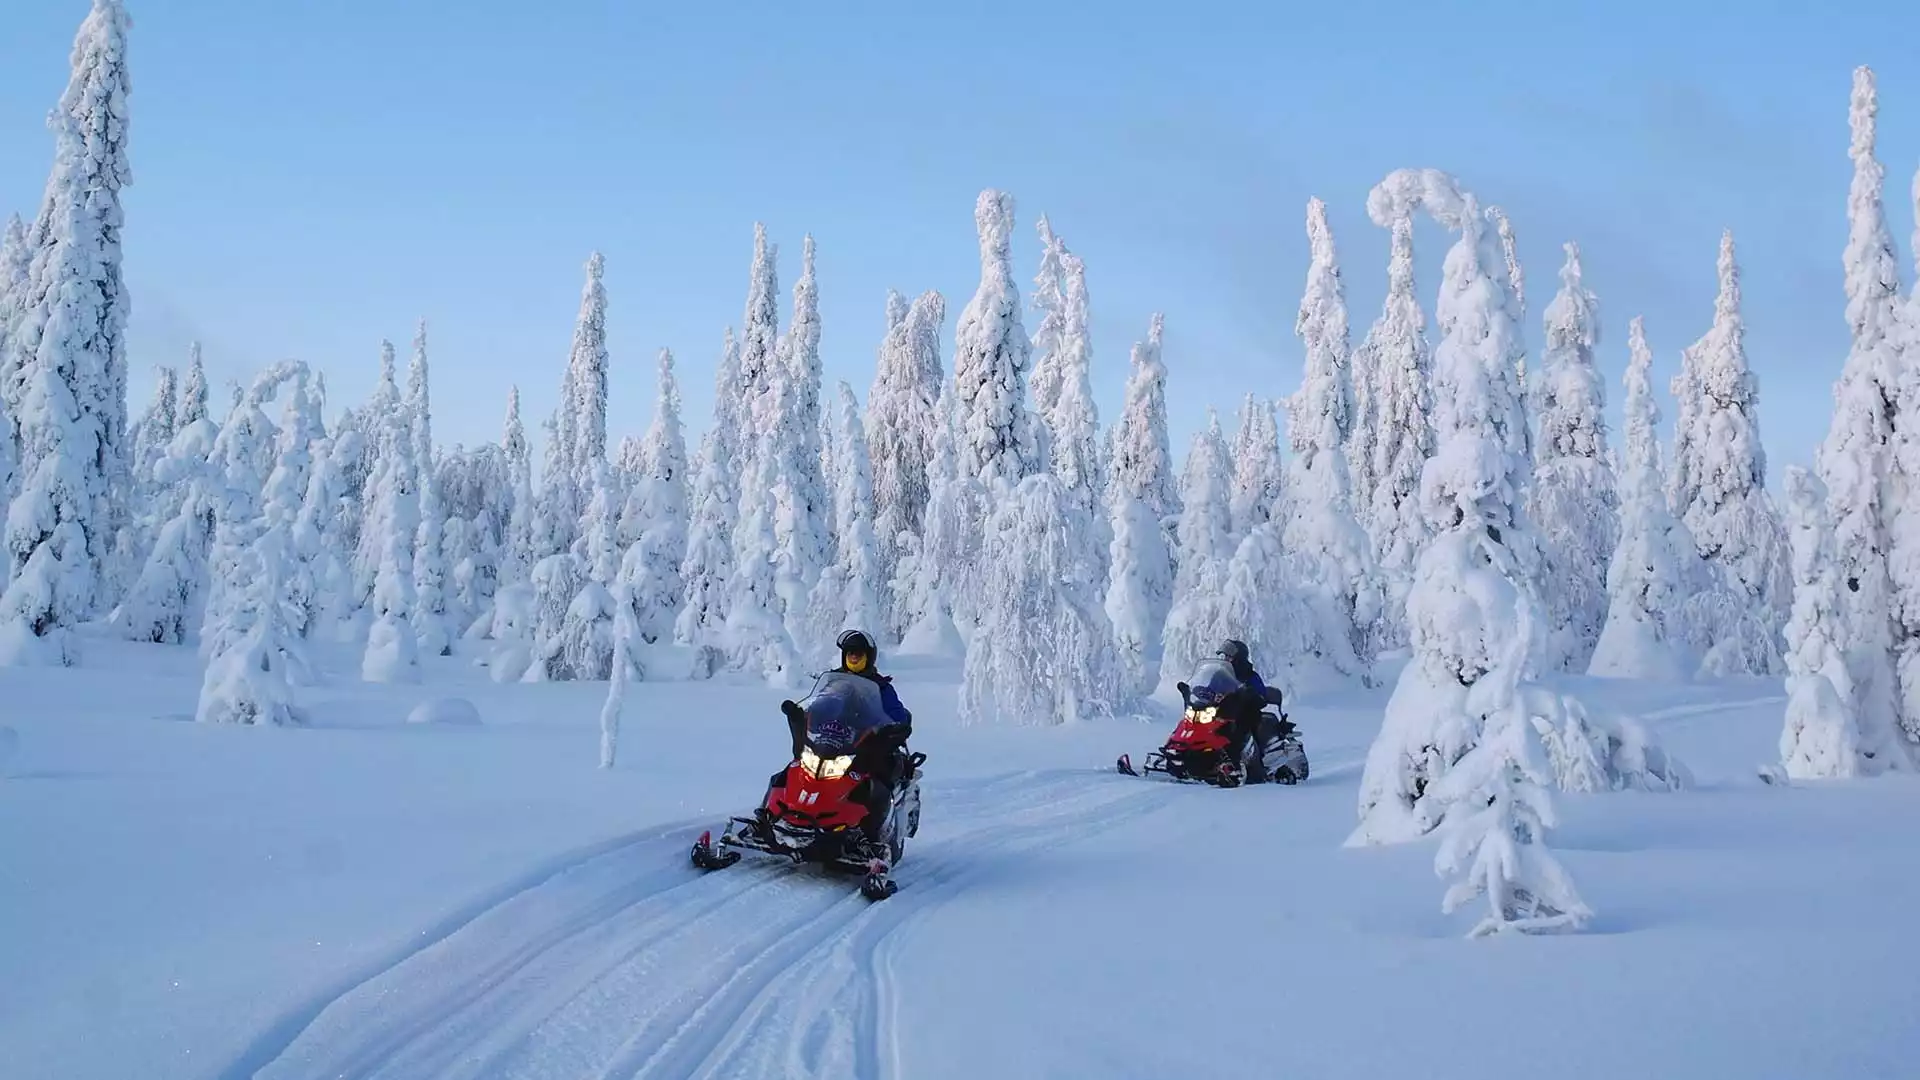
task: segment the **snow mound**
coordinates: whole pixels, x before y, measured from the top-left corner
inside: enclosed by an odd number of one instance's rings
[[[478,726],[482,722],[477,707],[466,698],[447,697],[423,701],[410,712],[407,718],[408,724],[427,724],[451,726]]]

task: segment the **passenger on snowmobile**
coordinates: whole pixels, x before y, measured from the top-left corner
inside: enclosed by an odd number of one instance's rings
[[[870,811],[862,826],[869,839],[878,842],[903,766],[909,757],[905,744],[911,733],[912,716],[901,701],[889,678],[876,671],[877,651],[869,634],[855,628],[843,632],[836,642],[842,662],[831,671],[856,675],[878,685],[884,711],[891,722],[865,735],[856,749],[854,767],[870,779],[858,799]],[[781,707],[788,720],[793,746],[793,758],[799,757],[805,741],[807,714],[796,702],[783,701]],[[770,777],[769,792],[784,782],[785,769]]]
[[[1177,685],[1188,707],[1216,707],[1229,724],[1228,761],[1242,761],[1246,744],[1256,731],[1262,711],[1268,704],[1278,709],[1283,705],[1281,691],[1267,686],[1251,662],[1248,648],[1244,642],[1228,638],[1215,654],[1227,661],[1231,674],[1231,680],[1208,679],[1204,686],[1192,687],[1183,682]],[[1281,714],[1281,734],[1289,733],[1293,727]]]

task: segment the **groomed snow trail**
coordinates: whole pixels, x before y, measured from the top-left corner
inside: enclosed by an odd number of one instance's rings
[[[496,904],[436,942],[331,1001],[254,1075],[259,1080],[500,1078],[504,1080],[662,1080],[685,1077],[826,1077],[874,1080],[901,1075],[894,1023],[893,959],[904,926],[963,895],[971,880],[1009,858],[1026,857],[1114,828],[1166,805],[1165,789],[1090,769],[1016,773],[962,783],[925,782],[921,828],[896,872],[901,891],[877,905],[858,895],[857,880],[750,855],[729,869],[704,874],[689,866],[687,850],[703,825],[651,831],[624,845],[594,853]]]

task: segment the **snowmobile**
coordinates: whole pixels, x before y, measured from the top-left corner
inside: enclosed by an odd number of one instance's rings
[[[870,839],[863,826],[869,811],[860,798],[876,780],[855,767],[862,740],[889,723],[876,683],[848,672],[827,672],[820,677],[811,695],[798,706],[805,719],[803,747],[751,817],[732,817],[716,845],[709,829],[694,843],[691,854],[694,865],[704,870],[722,869],[739,861],[744,849],[863,876],[861,891],[870,901],[890,897],[899,887],[890,874],[903,856],[905,841],[917,834],[920,813],[919,774],[926,755],[894,750],[897,781],[879,839]]]
[[[1268,782],[1292,785],[1307,780],[1310,769],[1298,728],[1284,712],[1277,711],[1281,695],[1269,688],[1267,699],[1277,710],[1262,712],[1239,760],[1231,760],[1227,719],[1219,714],[1219,706],[1229,695],[1243,688],[1227,663],[1211,658],[1201,661],[1189,682],[1177,683],[1185,707],[1178,726],[1160,749],[1149,753],[1138,771],[1125,753],[1117,760],[1117,770],[1131,776],[1148,776],[1157,773],[1175,781],[1205,783],[1224,788]]]

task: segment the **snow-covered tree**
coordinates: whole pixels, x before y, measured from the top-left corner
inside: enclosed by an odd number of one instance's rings
[[[1339,674],[1370,679],[1381,603],[1375,565],[1369,545],[1353,514],[1346,456],[1352,414],[1347,313],[1334,245],[1322,201],[1314,197],[1306,209],[1311,258],[1295,329],[1306,350],[1302,386],[1290,401],[1289,437],[1293,454],[1289,492],[1291,504],[1284,535],[1288,549],[1315,569],[1309,578],[1324,595],[1315,608],[1332,614],[1319,629],[1316,653]]]
[[[439,656],[450,655],[453,629],[449,624],[447,589],[449,570],[444,549],[445,515],[438,490],[432,434],[426,323],[421,319],[414,339],[406,406],[410,421],[409,432],[418,485],[419,525],[416,533],[413,566],[415,597],[412,618],[419,647],[425,655]]]
[[[563,421],[571,436],[566,463],[575,484],[583,494],[593,482],[596,467],[605,462],[607,447],[607,383],[609,362],[606,330],[607,296],[604,285],[605,259],[599,252],[592,253],[586,265],[586,278],[570,351],[567,382],[571,397],[561,403]]]
[[[1645,680],[1671,680],[1684,674],[1678,653],[1683,644],[1675,624],[1693,576],[1687,569],[1698,560],[1692,540],[1667,506],[1658,438],[1659,410],[1649,378],[1653,355],[1646,342],[1643,319],[1636,316],[1629,325],[1630,360],[1624,380],[1624,445],[1620,465],[1620,531],[1617,544],[1608,561],[1608,606],[1606,619],[1587,671],[1590,675]]]
[[[724,438],[715,426],[704,435],[698,456],[686,553],[680,568],[686,598],[674,622],[674,641],[684,645],[716,645],[726,620],[726,605],[733,559],[732,526],[739,505],[730,483],[732,464],[724,459],[731,441]]]
[[[758,672],[776,687],[791,684],[798,662],[794,645],[783,620],[784,608],[780,590],[782,574],[777,564],[779,549],[775,528],[778,505],[775,494],[780,454],[772,444],[777,433],[758,427],[760,445],[750,455],[752,469],[742,475],[740,513],[733,535],[733,561],[727,582],[725,637],[730,662],[734,667]]]
[[[526,678],[530,681],[598,680],[608,678],[613,669],[615,629],[622,613],[610,587],[618,570],[619,551],[613,537],[618,518],[614,510],[616,496],[609,465],[602,460],[595,468],[587,489],[588,519],[584,529],[584,555],[569,559],[583,573],[559,577],[577,585],[577,591],[565,608],[557,628],[544,619],[533,664]],[[558,597],[543,595],[541,603],[548,610]]]
[[[1674,463],[1682,500],[1674,508],[1730,598],[1731,618],[1716,619],[1708,666],[1731,672],[1767,673],[1777,668],[1779,631],[1785,616],[1790,587],[1782,524],[1766,490],[1766,461],[1757,426],[1758,383],[1747,365],[1734,244],[1730,230],[1722,236],[1718,263],[1719,285],[1713,327],[1693,346],[1674,393],[1681,398],[1680,422],[1693,424],[1693,430],[1677,443],[1685,458]]]
[[[1404,668],[1364,767],[1359,805],[1361,823],[1349,844],[1407,841],[1430,831],[1450,815],[1487,808],[1464,800],[1491,797],[1502,814],[1533,793],[1509,785],[1524,785],[1527,756],[1519,741],[1533,736],[1527,718],[1513,716],[1515,694],[1538,658],[1538,603],[1529,567],[1538,552],[1521,501],[1527,467],[1521,430],[1526,421],[1509,339],[1518,332],[1502,281],[1500,252],[1489,242],[1481,205],[1451,177],[1436,170],[1402,170],[1391,175],[1371,192],[1369,210],[1377,221],[1422,208],[1460,236],[1446,258],[1436,317],[1444,339],[1435,351],[1433,373],[1435,452],[1424,470],[1420,501],[1434,536],[1418,558],[1408,605],[1413,658]],[[1446,787],[1436,787],[1485,734],[1500,740],[1486,747],[1470,772]],[[1454,842],[1476,848],[1494,833],[1483,827]]]
[[[1828,508],[1831,495],[1820,480],[1801,467],[1789,466],[1785,478],[1794,581],[1794,602],[1786,633],[1786,655],[1788,704],[1780,745],[1782,769],[1793,778],[1838,778],[1855,776],[1863,765],[1858,726],[1853,705],[1854,687],[1846,656],[1848,586],[1844,578],[1846,563],[1839,558]]]
[[[398,432],[403,435],[411,429],[400,413],[402,403],[396,375],[395,351],[390,341],[381,340],[380,370],[376,387],[357,419],[364,434],[363,459],[348,475],[349,489],[360,493],[361,513],[352,567],[357,605],[369,599],[383,558],[385,537],[379,517],[383,506],[376,488],[376,479],[381,473],[383,458],[390,453],[390,444]]]
[[[373,420],[383,429],[375,470],[368,483],[368,496],[374,504],[368,515],[369,532],[379,557],[369,608],[373,619],[362,660],[362,679],[371,682],[409,683],[420,681],[419,645],[411,618],[415,606],[413,556],[419,525],[419,491],[411,424],[403,411],[394,407]]]
[[[618,495],[607,463],[601,462],[592,475],[584,491],[587,501],[581,525],[582,536],[576,551],[589,578],[605,587],[611,587],[618,575],[623,552],[617,541],[621,511]]]
[[[165,456],[179,425],[176,418],[178,391],[178,372],[174,367],[162,366],[157,368],[154,391],[146,409],[134,424],[132,431],[133,467],[136,490],[144,500],[154,495],[154,468]]]
[[[1545,310],[1546,346],[1530,396],[1537,413],[1536,463],[1528,513],[1539,530],[1550,587],[1547,591],[1547,664],[1559,670],[1586,671],[1608,610],[1608,563],[1619,540],[1618,502],[1607,440],[1604,385],[1593,358],[1599,340],[1598,299],[1583,283],[1579,248],[1569,241],[1561,274],[1562,288]]]
[[[531,458],[520,413],[520,394],[515,385],[510,391],[502,443],[510,481],[510,511],[501,563],[501,581],[513,584],[527,581],[537,554],[535,533],[537,522],[537,507],[533,488]]]
[[[1249,393],[1243,405],[1232,457],[1234,468],[1230,504],[1232,532],[1236,543],[1283,511],[1286,465],[1281,455],[1279,428],[1275,407],[1271,401]]]
[[[10,579],[0,602],[0,663],[72,663],[71,628],[95,612],[107,559],[126,507],[113,504],[112,493],[127,477],[125,331],[129,306],[121,269],[122,191],[132,181],[128,157],[127,14],[120,0],[95,0],[73,43],[70,82],[49,119],[57,146],[38,221],[28,238],[32,251],[26,279],[9,290],[15,312],[6,333],[10,368],[6,410],[12,415],[17,453],[9,455],[17,488],[4,529]]]
[[[1231,559],[1235,545],[1231,536],[1231,463],[1217,412],[1208,408],[1208,425],[1193,436],[1182,472],[1181,510],[1175,530],[1179,547],[1174,587],[1176,605],[1203,583],[1203,571]],[[1182,664],[1190,662],[1191,656],[1181,660]]]
[[[755,223],[754,250],[737,358],[730,352],[723,356],[722,375],[731,367],[734,379],[716,399],[716,421],[728,443],[724,459],[734,464],[736,480],[754,469],[753,457],[761,441],[754,425],[768,408],[763,400],[772,394],[779,357],[777,247],[769,243],[764,225]]]
[[[309,678],[309,667],[295,622],[300,610],[287,596],[292,557],[288,519],[273,522],[246,549],[238,565],[242,583],[232,604],[207,631],[208,661],[195,714],[197,722],[286,725],[300,722],[301,716],[293,704],[292,683]]]
[[[1058,369],[1065,331],[1066,290],[1064,260],[1068,251],[1043,214],[1036,224],[1042,247],[1042,261],[1034,282],[1034,291],[1030,304],[1037,321],[1031,339],[1032,368],[1030,381],[1035,414],[1044,419],[1050,416],[1059,394],[1062,377]]]
[[[891,584],[896,615],[901,627],[902,651],[937,655],[955,652],[959,644],[954,612],[957,605],[967,601],[979,536],[966,529],[976,502],[973,483],[958,475],[953,392],[950,386],[940,394],[933,411],[934,432],[926,475],[928,496],[920,532],[900,534],[914,546],[903,551]]]
[[[1847,666],[1848,682],[1834,688],[1846,693],[1869,771],[1906,763],[1899,731],[1900,691],[1896,681],[1895,634],[1906,588],[1897,587],[1896,526],[1904,512],[1898,492],[1909,485],[1895,474],[1900,439],[1895,424],[1920,425],[1920,414],[1900,414],[1901,369],[1920,359],[1920,353],[1902,362],[1897,258],[1883,208],[1884,169],[1875,157],[1877,92],[1872,71],[1864,66],[1854,71],[1850,110],[1854,174],[1848,202],[1849,236],[1843,259],[1851,348],[1834,392],[1835,409],[1816,463],[1828,495],[1835,572],[1847,588],[1834,596],[1841,614],[1834,641]],[[1795,616],[1804,607],[1796,547]]]
[[[929,497],[930,470],[943,378],[939,333],[945,318],[945,299],[939,292],[927,291],[907,306],[897,294],[890,294],[888,310],[889,328],[866,405],[865,434],[872,460],[878,561],[885,581],[899,579],[905,543],[912,543],[921,531]],[[889,603],[889,633],[898,638],[909,629],[897,603]]]
[[[1019,296],[1012,274],[1010,246],[1015,204],[1010,194],[989,190],[981,192],[974,210],[981,255],[981,281],[974,296],[959,317],[956,332],[953,387],[958,421],[956,455],[959,476],[992,489],[998,485],[1010,488],[1041,467],[1037,434],[1023,405],[1031,344],[1021,322]]]
[[[776,427],[771,445],[780,458],[774,470],[777,479],[775,529],[784,613],[796,635],[807,595],[833,557],[831,531],[832,499],[821,472],[820,420],[822,371],[819,350],[820,324],[813,238],[809,234],[803,241],[802,270],[793,290],[793,321],[774,376],[774,390],[767,402],[772,409],[761,417]]]
[[[1432,798],[1449,806],[1434,869],[1450,882],[1441,907],[1446,914],[1484,896],[1489,911],[1469,933],[1470,938],[1508,932],[1534,933],[1578,929],[1593,917],[1565,870],[1544,846],[1545,834],[1558,824],[1547,788],[1554,780],[1543,759],[1532,709],[1518,683],[1519,657],[1512,657],[1489,678],[1465,693],[1467,710],[1483,715],[1477,741],[1429,788]],[[1533,632],[1524,613],[1520,618],[1522,634]]]
[[[1157,313],[1151,318],[1147,342],[1133,345],[1122,413],[1111,434],[1109,481],[1115,491],[1123,491],[1142,502],[1156,521],[1169,521],[1178,514],[1177,479],[1169,443],[1165,389],[1167,372],[1162,362],[1163,316]]]
[[[305,576],[293,582],[296,600],[304,600],[305,610],[299,624],[309,638],[323,625],[338,625],[353,615],[355,603],[348,557],[351,549],[346,531],[348,520],[344,511],[350,500],[346,476],[349,464],[360,456],[361,434],[349,428],[313,445],[313,461],[289,540],[296,564]]]
[[[978,628],[968,642],[960,704],[962,722],[1060,723],[1112,714],[1118,674],[1111,630],[1101,610],[1097,584],[1076,567],[1074,531],[1090,526],[1054,476],[1043,472],[1023,480],[987,519],[981,567],[983,593]]]
[[[1060,483],[1066,498],[1073,504],[1074,520],[1085,524],[1085,535],[1076,534],[1075,564],[1083,567],[1088,580],[1101,583],[1100,590],[1104,594],[1110,537],[1106,512],[1106,489],[1100,439],[1098,411],[1092,395],[1091,366],[1090,315],[1083,264],[1077,255],[1061,251],[1063,287],[1061,325],[1057,356],[1053,362],[1051,404],[1043,416],[1048,432],[1048,468]]]
[[[1194,435],[1184,466],[1180,514],[1176,530],[1179,546],[1172,605],[1163,630],[1161,681],[1185,675],[1199,657],[1212,653],[1224,635],[1211,616],[1218,603],[1236,546],[1230,532],[1231,468],[1217,415],[1209,408],[1209,426]]]
[[[842,628],[860,628],[872,633],[882,622],[886,598],[873,528],[871,471],[859,404],[850,385],[840,383],[836,438],[839,471],[835,477],[836,557],[820,577],[809,601],[809,652],[825,657]]]
[[[14,493],[15,467],[20,451],[16,419],[24,387],[19,379],[22,357],[9,346],[9,329],[23,302],[31,257],[24,224],[16,213],[10,217],[0,236],[0,505],[9,504]]]
[[[262,528],[263,495],[276,462],[279,432],[263,408],[278,392],[279,387],[304,375],[305,365],[289,360],[260,373],[229,414],[216,439],[209,464],[214,476],[212,509],[214,521],[213,543],[209,561],[209,586],[201,636],[201,655],[210,655],[211,640],[207,628],[229,617],[231,604],[244,584],[239,567]],[[288,482],[289,499],[298,488]]]
[[[219,434],[216,425],[203,417],[182,426],[155,470],[155,481],[177,494],[160,526],[141,572],[108,619],[118,635],[134,641],[180,644],[198,627],[208,585],[208,561],[213,540],[215,503],[225,483],[209,463]]]
[[[654,416],[641,445],[634,490],[628,499],[623,528],[637,533],[623,556],[616,597],[632,614],[631,638],[653,644],[673,637],[676,618],[685,605],[687,588],[681,572],[689,554],[687,465],[680,411],[680,397],[670,351],[662,349],[658,362],[658,396]]]
[[[1111,433],[1108,484],[1113,537],[1109,554],[1109,576],[1105,605],[1129,689],[1148,694],[1158,680],[1158,649],[1174,597],[1174,562],[1168,524],[1179,512],[1167,428],[1165,397],[1165,369],[1161,362],[1163,319],[1157,313],[1151,320],[1147,342],[1134,345],[1123,410]]]

